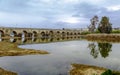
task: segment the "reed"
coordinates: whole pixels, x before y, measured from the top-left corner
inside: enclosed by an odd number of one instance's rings
[[[88,34],[87,36],[86,34],[86,39],[92,41],[100,41],[113,42],[120,42],[120,34]]]

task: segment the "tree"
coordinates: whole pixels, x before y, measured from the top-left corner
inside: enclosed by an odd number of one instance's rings
[[[111,33],[112,29],[112,25],[109,21],[109,18],[105,16],[103,17],[102,18],[99,24],[98,29],[101,33]]]
[[[98,20],[98,16],[94,16],[90,21],[91,21],[91,23],[88,27],[88,28],[90,32],[94,32],[95,31]]]

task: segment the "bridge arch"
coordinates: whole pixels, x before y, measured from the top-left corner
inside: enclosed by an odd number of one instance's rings
[[[63,31],[62,34],[63,37],[67,34]]]
[[[16,37],[17,36],[17,32],[16,31],[12,31],[10,34],[11,37]]]
[[[79,35],[80,35],[79,31],[78,34]]]
[[[0,30],[0,37],[4,36],[4,31]]]
[[[28,40],[26,39],[28,32],[24,30],[23,31],[21,35],[22,39],[22,42],[26,42]]]
[[[60,35],[60,31],[57,31],[56,34],[59,35]]]
[[[46,34],[43,30],[41,33],[40,33],[42,38],[45,38]]]
[[[37,39],[37,33],[38,32],[34,31],[32,33],[32,41],[36,41]]]
[[[2,38],[4,35],[4,31],[0,30],[0,41],[4,40]]]
[[[38,37],[37,36],[38,33],[35,31],[34,30],[32,34],[34,37]]]
[[[70,35],[69,31],[68,33],[67,31],[67,35]]]
[[[77,35],[76,31],[74,34],[75,35]]]
[[[15,31],[11,31],[10,34],[10,42],[16,42],[18,40],[14,37],[17,37],[17,32]]]
[[[52,31],[53,30],[49,31],[49,36],[52,37],[54,36],[54,32]]]
[[[72,31],[70,34],[71,35],[73,35]]]

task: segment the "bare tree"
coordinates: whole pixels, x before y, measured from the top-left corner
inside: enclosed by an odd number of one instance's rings
[[[88,28],[90,32],[94,32],[96,28],[96,24],[97,26],[99,19],[98,21],[98,16],[94,16],[90,21],[91,23],[88,27]]]

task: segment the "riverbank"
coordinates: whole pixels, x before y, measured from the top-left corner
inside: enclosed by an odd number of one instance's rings
[[[87,34],[85,38],[89,41],[98,41],[101,42],[99,41],[106,42],[120,42],[120,34],[88,34],[88,36]]]
[[[101,68],[99,67],[86,65],[80,64],[72,64],[72,70],[70,71],[70,75],[101,75],[104,71],[105,73],[105,68]]]
[[[0,42],[0,56],[16,56],[27,55],[40,54],[50,54],[46,51],[40,50],[26,49],[18,48],[18,45],[14,43],[4,42]]]
[[[10,71],[8,71],[4,69],[0,68],[0,75],[16,75],[18,74]]]
[[[111,73],[108,72],[111,70],[108,70],[105,68],[94,66],[87,65],[79,64],[72,64],[72,69],[70,71],[70,75],[116,75],[120,75],[120,72],[115,71],[111,71]],[[108,73],[109,73],[110,74],[108,74]]]

